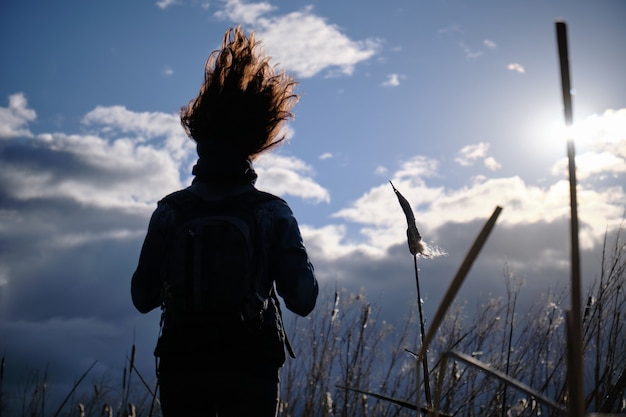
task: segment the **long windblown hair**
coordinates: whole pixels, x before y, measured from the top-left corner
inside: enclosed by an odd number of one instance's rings
[[[227,30],[223,39],[222,48],[211,53],[206,62],[204,82],[201,87],[199,95],[180,110],[181,122],[188,136],[200,146],[220,143],[234,149],[242,156],[253,159],[262,152],[278,145],[286,138],[280,131],[284,121],[293,117],[291,110],[298,100],[298,96],[292,92],[296,83],[293,78],[283,71],[278,72],[269,64],[270,58],[262,52],[253,31],[248,38],[239,26]]]

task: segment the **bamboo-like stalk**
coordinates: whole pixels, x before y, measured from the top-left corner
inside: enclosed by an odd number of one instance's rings
[[[569,176],[570,202],[571,265],[571,317],[571,321],[568,325],[568,329],[572,334],[568,336],[568,355],[569,411],[570,417],[583,417],[585,412],[583,385],[582,327],[581,308],[580,258],[579,247],[576,182],[575,150],[573,138],[567,137],[567,144],[568,168]],[[564,107],[565,124],[568,128],[572,126],[573,119],[568,50],[566,22],[556,21],[556,30],[560,67],[562,92]]]
[[[464,259],[440,304],[437,310],[423,342],[418,357],[423,358],[429,345],[442,322],[448,309],[452,303],[471,267],[478,256],[491,231],[495,225],[497,219],[502,210],[501,206],[497,206],[489,219],[479,234],[477,238]]]

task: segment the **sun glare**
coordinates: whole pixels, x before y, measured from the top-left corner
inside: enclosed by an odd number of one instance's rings
[[[563,144],[567,141],[573,141],[575,148],[577,169],[582,177],[598,174],[602,175],[609,173],[618,174],[626,171],[626,110],[622,109],[617,111],[608,110],[601,115],[592,115],[569,126],[565,126],[563,122],[553,121],[546,130],[546,137],[557,143]]]

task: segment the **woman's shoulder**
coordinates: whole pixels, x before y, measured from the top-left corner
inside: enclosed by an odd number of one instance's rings
[[[254,195],[252,198],[256,201],[256,205],[263,209],[274,211],[277,214],[292,215],[291,209],[286,201],[281,197],[271,193],[264,191],[259,190],[255,190]]]

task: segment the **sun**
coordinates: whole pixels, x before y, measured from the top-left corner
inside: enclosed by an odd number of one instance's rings
[[[617,111],[607,110],[601,115],[594,114],[569,126],[554,124],[549,134],[562,143],[567,142],[574,145],[578,175],[581,179],[593,176],[600,178],[622,174],[626,172],[626,108]]]

